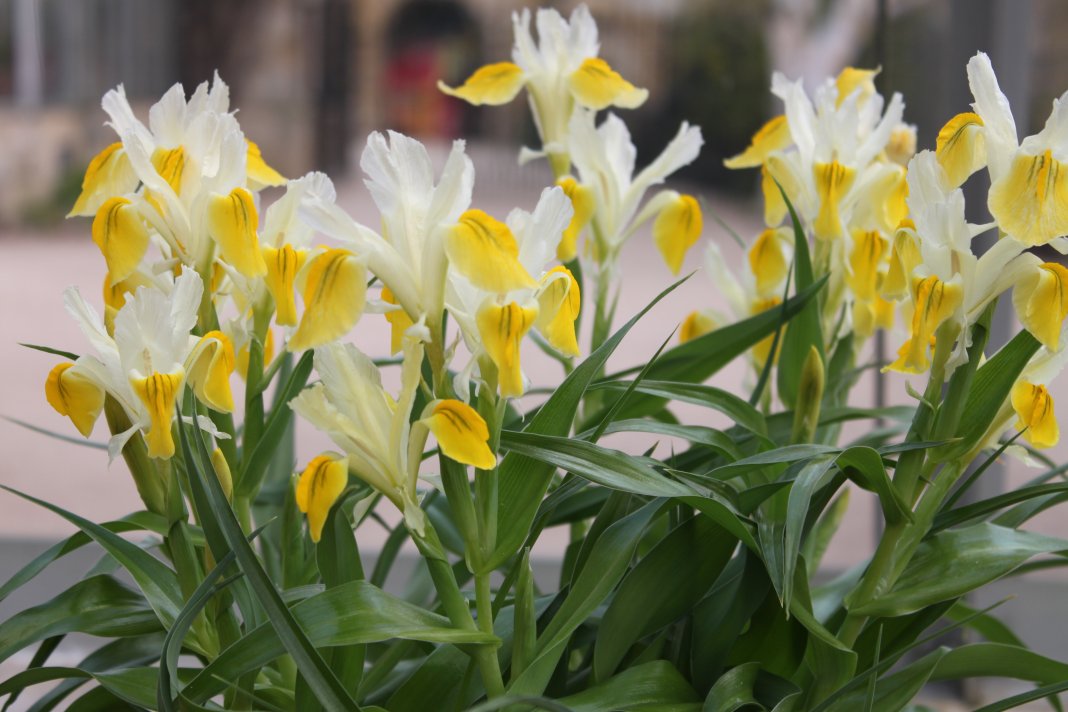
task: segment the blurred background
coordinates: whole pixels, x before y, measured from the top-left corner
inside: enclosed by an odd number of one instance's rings
[[[78,351],[82,338],[63,310],[61,291],[73,283],[98,300],[102,262],[90,239],[88,218],[64,221],[90,158],[114,139],[99,105],[101,94],[121,83],[139,115],[177,81],[189,92],[217,70],[231,88],[231,103],[247,136],[259,144],[268,162],[289,177],[324,169],[339,183],[340,200],[360,221],[378,223],[357,171],[359,153],[368,132],[388,128],[417,136],[440,158],[453,138],[465,137],[476,166],[476,202],[500,218],[513,206],[530,208],[551,178],[545,166],[517,167],[517,148],[538,142],[525,100],[494,108],[473,108],[436,91],[438,78],[454,86],[483,63],[508,59],[512,42],[511,13],[529,3],[497,0],[0,0],[0,359],[0,413],[36,426],[76,434],[44,401],[42,385],[52,360],[15,344],[28,341]],[[881,91],[905,94],[906,120],[917,125],[920,147],[932,147],[940,125],[971,103],[963,66],[979,48],[990,54],[1023,136],[1041,129],[1052,100],[1068,87],[1068,2],[1049,0],[587,0],[601,33],[602,54],[626,79],[651,90],[649,102],[624,116],[638,145],[640,166],[656,155],[683,119],[701,126],[706,140],[702,157],[676,177],[705,200],[711,211],[748,239],[761,228],[755,171],[727,172],[721,160],[743,149],[756,128],[782,109],[768,91],[772,70],[805,79],[810,88],[847,65],[882,66]],[[4,420],[0,424],[0,481],[101,521],[137,509],[136,496],[119,463],[108,471],[105,454],[62,443]],[[993,587],[977,604],[987,606],[1013,590],[1026,604],[1006,603],[998,612],[1027,642],[1044,653],[1068,660],[1067,577],[1041,570]],[[0,577],[5,578],[42,547],[67,532],[66,524],[6,494],[0,497]],[[689,311],[720,302],[708,276],[697,274],[627,341],[619,357],[621,366],[644,360]],[[672,279],[645,234],[626,248],[621,316],[635,312]],[[828,577],[864,560],[877,533],[878,518],[871,499],[859,491],[828,558]],[[980,497],[1021,484],[1039,472],[1014,461],[983,476]],[[857,388],[858,405],[907,402],[902,381],[869,379]],[[723,230],[706,217],[705,239],[719,241],[729,259],[744,259]],[[1068,537],[1068,521],[1055,515],[1034,520],[1038,531]],[[536,383],[559,377],[551,364],[533,364],[526,368]],[[994,693],[984,684],[945,694],[972,701]],[[32,603],[35,591],[0,605],[0,617]],[[300,452],[309,456],[325,443],[302,431]],[[747,377],[740,365],[720,378],[730,387]],[[1007,311],[999,325],[1002,340],[1017,329]],[[974,222],[984,221],[982,197],[971,199]],[[701,267],[700,248],[693,249],[685,271]],[[1062,380],[1053,393],[1068,405],[1068,385]],[[903,336],[891,333],[884,348],[895,350]],[[574,2],[545,2],[568,14]],[[1051,453],[1059,463],[1068,459],[1068,448]],[[385,335],[385,322],[368,327]]]

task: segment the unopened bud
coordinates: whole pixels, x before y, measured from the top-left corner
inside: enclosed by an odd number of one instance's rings
[[[792,442],[796,444],[811,442],[819,421],[821,405],[825,384],[825,376],[823,362],[818,349],[812,345],[802,367],[793,423]]]
[[[228,501],[232,501],[232,497],[233,485],[231,472],[228,464],[221,450],[217,447],[211,455],[211,462],[216,475]]]

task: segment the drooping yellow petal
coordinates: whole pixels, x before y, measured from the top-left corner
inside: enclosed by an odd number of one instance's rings
[[[85,437],[89,437],[96,421],[103,407],[105,399],[105,391],[97,384],[77,371],[71,371],[74,363],[59,363],[50,372],[45,383],[45,392],[47,401],[59,414],[70,418],[80,433]]]
[[[927,371],[930,365],[929,354],[936,331],[940,325],[952,316],[962,302],[963,293],[960,283],[946,283],[933,275],[915,281],[913,292],[914,309],[909,338],[898,351],[899,358],[885,369],[918,374]]]
[[[845,166],[836,161],[828,163],[815,163],[813,169],[820,205],[818,214],[813,224],[814,231],[817,238],[825,240],[838,239],[842,234],[842,225],[839,211],[841,202],[852,186],[856,176],[856,169]]]
[[[710,332],[717,328],[716,322],[711,315],[704,311],[694,311],[688,315],[681,325],[679,332],[679,342],[684,343]]]
[[[1012,405],[1018,416],[1017,429],[1029,428],[1024,438],[1039,447],[1049,447],[1057,443],[1058,437],[1058,428],[1054,413],[1054,403],[1045,386],[1022,380],[1014,384],[1011,394]]]
[[[703,229],[703,217],[699,204],[693,196],[680,194],[677,199],[670,202],[660,211],[653,225],[654,242],[664,258],[666,263],[673,274],[679,274],[687,251],[697,242]]]
[[[269,186],[281,186],[287,181],[280,173],[268,165],[263,158],[259,146],[251,140],[246,139],[247,146],[246,159],[246,170],[249,190],[256,191]]]
[[[186,157],[182,145],[171,149],[158,148],[153,152],[151,163],[161,177],[169,184],[176,194],[180,195],[182,181],[186,164]]]
[[[191,352],[191,356],[187,368],[188,380],[197,398],[215,410],[226,413],[232,412],[234,405],[230,384],[230,376],[234,372],[236,360],[231,340],[222,331],[210,331],[203,336]]]
[[[858,197],[858,213],[862,213],[867,220],[861,219],[857,221],[866,224],[869,220],[873,226],[886,233],[891,233],[908,215],[908,186],[905,168],[895,168],[891,170],[884,170],[876,180],[867,183],[865,192]]]
[[[752,354],[757,368],[762,369],[771,354],[771,349],[774,343],[775,334],[773,332],[752,347]],[[780,297],[775,296],[767,298],[755,300],[751,306],[750,315],[753,316],[781,305],[782,301]],[[783,327],[783,336],[788,327]],[[781,350],[780,348],[776,355],[776,360]],[[782,342],[780,336],[780,346]]]
[[[448,231],[445,242],[446,251],[452,265],[475,286],[486,291],[501,294],[517,289],[534,287],[538,284],[518,260],[519,249],[516,240],[508,226],[480,210],[472,209],[462,214],[457,224]]]
[[[591,57],[584,60],[580,67],[570,75],[569,80],[571,93],[578,103],[590,109],[601,110],[611,106],[623,108],[636,108],[644,103],[648,96],[648,90],[638,88],[624,79],[601,58]]]
[[[428,417],[424,418],[424,422],[437,440],[441,451],[448,457],[463,464],[472,465],[481,470],[491,470],[496,464],[496,458],[488,446],[489,436],[488,427],[484,420],[474,408],[460,401],[452,399],[438,400]]]
[[[539,307],[536,323],[536,327],[554,348],[567,356],[576,356],[580,354],[575,329],[575,323],[579,315],[581,305],[580,288],[572,273],[565,266],[556,266],[542,278],[542,287],[537,296]],[[561,273],[567,278],[560,278]]]
[[[767,121],[753,136],[749,145],[742,153],[724,160],[724,166],[730,169],[752,168],[763,165],[771,153],[781,150],[789,146],[792,140],[787,120],[785,115],[779,115]]]
[[[855,300],[853,306],[853,330],[855,334],[863,338],[868,338],[878,329],[888,330],[893,327],[894,303],[887,301],[877,295],[872,301]]]
[[[497,368],[500,396],[511,397],[522,395],[524,389],[520,364],[520,344],[523,337],[535,322],[538,312],[537,305],[521,306],[513,301],[504,305],[488,302],[477,312],[476,321],[482,343],[487,353]]]
[[[396,354],[402,350],[405,333],[415,323],[402,307],[385,313],[386,320],[391,326],[391,354]],[[387,287],[383,287],[381,291],[381,299],[389,304],[397,305],[397,302],[391,290]]]
[[[849,257],[850,272],[846,276],[847,283],[857,299],[867,303],[876,299],[879,267],[887,248],[887,240],[877,231],[857,231],[853,232],[854,244]]]
[[[562,262],[568,262],[576,257],[577,251],[577,238],[592,218],[595,208],[595,199],[591,190],[570,176],[566,176],[556,181],[556,185],[561,187],[572,203],[573,215],[569,224],[563,233],[561,240],[557,248],[557,258]]]
[[[783,222],[788,210],[786,203],[772,173],[766,165],[761,165],[761,188],[764,199],[764,217],[766,225],[772,227],[777,226]]]
[[[840,106],[849,96],[859,89],[858,105],[870,98],[875,92],[874,77],[879,73],[879,69],[871,70],[846,67],[840,73],[836,79],[837,97],[836,106]]]
[[[1016,155],[1008,173],[997,180],[990,190],[988,204],[990,211],[1002,230],[1021,242],[1032,246],[1045,244],[1056,237],[1068,234],[1068,165],[1054,158],[1050,150],[1046,150],[1042,155],[1031,155],[1021,152]]]
[[[762,297],[767,297],[778,291],[789,270],[789,259],[784,251],[784,231],[776,228],[767,228],[757,237],[748,253],[749,265],[756,282],[756,292]]]
[[[81,192],[67,217],[94,215],[106,199],[128,193],[135,189],[138,181],[121,142],[117,142],[108,146],[91,160],[85,174],[82,184]]]
[[[296,250],[291,244],[285,244],[280,249],[265,245],[261,247],[267,270],[265,282],[275,302],[276,311],[275,316],[276,323],[282,326],[293,326],[297,324],[297,314],[294,287],[296,276],[307,258],[307,250]]]
[[[207,211],[209,232],[219,247],[223,258],[241,274],[251,279],[267,274],[267,267],[259,247],[257,234],[258,224],[258,216],[252,195],[246,188],[238,187],[226,195],[214,194],[210,197]]]
[[[324,453],[313,458],[304,469],[298,480],[295,495],[296,503],[300,511],[306,514],[310,536],[313,542],[320,542],[323,528],[331,508],[346,488],[348,481],[348,458],[332,453]]]
[[[103,203],[95,216],[92,226],[92,238],[99,248],[105,259],[112,284],[117,284],[131,275],[136,269],[147,250],[149,243],[149,233],[132,202],[125,197],[112,197]]]
[[[474,105],[501,105],[510,102],[520,90],[526,81],[526,77],[521,68],[510,62],[498,62],[480,67],[459,88],[451,88],[439,80],[437,88],[444,93],[464,100]]]
[[[175,448],[171,430],[171,426],[176,400],[179,394],[185,375],[182,369],[172,373],[161,373],[155,372],[146,377],[136,377],[129,379],[133,390],[147,409],[150,420],[150,429],[145,437],[150,457],[167,459],[173,456]]]
[[[952,187],[960,186],[966,179],[986,163],[986,148],[983,130],[984,122],[978,114],[967,112],[954,116],[942,127],[936,139],[936,157],[945,172]]]
[[[1059,427],[1055,416],[1053,399],[1044,385],[1037,385],[1021,380],[1014,385],[1011,394],[1011,403],[1018,417],[1016,428],[1025,429],[1024,438],[1037,448],[1047,448],[1056,445],[1059,440]]]
[[[915,224],[910,220],[904,220],[899,225],[894,235],[893,243],[889,259],[889,268],[880,290],[881,295],[887,299],[899,300],[908,296],[912,279],[912,272],[923,261],[915,231]]]
[[[1013,295],[1014,306],[1021,323],[1035,338],[1052,351],[1060,351],[1060,333],[1063,322],[1068,313],[1068,269],[1058,263],[1044,263],[1031,275],[1016,285]]]
[[[366,275],[364,267],[351,252],[336,247],[325,251],[308,262],[303,293],[304,312],[297,329],[289,341],[287,349],[294,352],[316,347],[341,337],[355,325],[363,311],[366,289]]]

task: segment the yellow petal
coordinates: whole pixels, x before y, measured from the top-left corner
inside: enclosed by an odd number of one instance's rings
[[[716,322],[707,312],[701,311],[695,311],[687,316],[680,327],[679,334],[679,339],[680,343],[685,343],[693,339],[713,331],[717,326]]]
[[[894,304],[883,299],[876,295],[872,301],[866,301],[856,300],[853,305],[853,330],[855,334],[863,338],[869,337],[878,329],[888,330],[893,327]]]
[[[680,195],[677,199],[669,203],[660,211],[653,225],[654,242],[673,274],[678,274],[687,252],[698,240],[703,228],[703,221],[701,209],[695,198],[689,195]]]
[[[331,453],[326,453],[317,456],[311,460],[300,475],[296,488],[295,497],[298,508],[307,515],[310,536],[313,542],[319,542],[323,528],[331,508],[346,488],[348,481],[348,458]]]
[[[1053,399],[1044,385],[1038,385],[1019,380],[1013,387],[1011,394],[1012,405],[1018,416],[1017,429],[1027,429],[1023,437],[1037,448],[1047,448],[1056,445],[1059,439],[1059,430],[1054,411]]]
[[[183,147],[179,146],[171,149],[158,148],[153,152],[151,163],[161,177],[169,184],[176,194],[180,195],[183,176],[186,164],[186,158]]]
[[[287,349],[294,352],[316,347],[341,337],[355,325],[363,311],[366,288],[366,277],[364,268],[351,252],[337,247],[325,251],[311,260],[308,265],[303,294],[304,312],[299,325],[289,342]]]
[[[235,355],[231,340],[220,331],[215,330],[205,334],[191,352],[192,359],[187,370],[189,383],[193,387],[195,395],[204,403],[215,410],[227,413],[232,412],[234,405],[230,384],[230,377],[235,368]]]
[[[1021,152],[1017,154],[1008,173],[997,180],[990,190],[988,204],[991,213],[1003,231],[1025,244],[1034,246],[1044,244],[1056,237],[1068,234],[1068,166],[1053,157],[1049,149],[1042,154],[1035,156]]]
[[[756,279],[756,291],[762,297],[770,296],[779,289],[789,270],[789,260],[784,252],[784,231],[776,228],[768,228],[763,231],[755,241],[748,254],[748,259],[751,270]]]
[[[399,308],[385,313],[385,317],[387,321],[391,326],[391,354],[395,354],[401,351],[406,330],[415,323],[403,308]],[[381,291],[381,299],[391,305],[397,305],[397,302],[391,290],[387,287],[383,287]]]
[[[173,373],[153,373],[147,377],[129,379],[135,393],[147,409],[150,419],[150,428],[146,436],[149,457],[168,459],[173,456],[175,449],[171,431],[171,425],[176,401],[183,383],[185,373],[181,370]]]
[[[521,68],[511,62],[500,62],[479,67],[459,88],[452,88],[440,81],[437,85],[439,90],[447,94],[464,100],[474,105],[501,105],[510,102],[524,85],[526,78]]]
[[[536,287],[537,283],[518,260],[518,244],[508,226],[480,210],[472,209],[462,214],[457,224],[447,232],[445,246],[451,264],[473,284],[482,290],[502,294],[516,289]]]
[[[889,139],[885,148],[886,155],[889,160],[905,168],[911,158],[915,155],[917,148],[916,126],[905,124],[899,124],[892,131]]]
[[[522,396],[523,390],[522,375],[520,365],[520,344],[523,337],[532,326],[537,316],[538,310],[537,306],[524,307],[512,301],[504,306],[489,302],[480,308],[476,316],[477,325],[485,350],[497,368],[500,394],[504,397]]]
[[[787,120],[785,115],[779,115],[769,120],[754,134],[748,147],[741,153],[735,156],[724,160],[724,166],[730,169],[752,168],[762,165],[773,152],[781,150],[789,146],[792,140]]]
[[[84,176],[81,192],[67,217],[94,215],[103,201],[108,198],[131,192],[136,188],[138,180],[121,142],[117,142],[108,146],[91,160]]]
[[[836,79],[837,97],[836,106],[840,106],[855,91],[860,90],[858,106],[872,96],[875,92],[874,78],[880,70],[870,70],[846,67],[840,73]]]
[[[771,353],[771,349],[774,342],[775,333],[771,333],[753,346],[752,353],[757,368],[762,369]],[[758,314],[781,305],[782,301],[780,297],[770,297],[765,299],[759,299],[753,302],[750,311],[751,316]],[[776,360],[781,351],[781,347],[776,355]],[[783,335],[785,335],[786,328],[783,328]],[[780,336],[780,346],[782,342]]]
[[[92,238],[102,252],[113,285],[129,277],[136,269],[147,250],[149,243],[149,233],[131,201],[122,197],[112,197],[102,204],[93,221],[92,228]]]
[[[210,197],[207,211],[209,232],[219,247],[223,258],[241,274],[250,278],[266,275],[267,267],[259,247],[257,235],[258,223],[258,216],[251,193],[245,188],[238,187],[226,195],[214,194]]]
[[[233,487],[233,477],[228,463],[221,449],[216,447],[211,455],[211,461],[213,469],[226,497],[227,501],[232,501]]]
[[[297,324],[297,318],[294,287],[296,276],[306,260],[307,250],[296,250],[292,245],[286,244],[279,248],[264,245],[261,249],[267,270],[265,282],[275,302],[276,311],[275,316],[276,323],[282,326],[293,326]]]
[[[595,208],[595,199],[591,190],[570,176],[566,176],[556,181],[556,185],[561,187],[571,201],[574,212],[557,248],[557,258],[562,262],[568,262],[575,258],[577,253],[577,238],[592,218]]]
[[[898,352],[899,358],[886,369],[917,374],[926,372],[930,365],[929,354],[937,328],[953,315],[962,302],[962,289],[960,284],[944,282],[933,275],[916,281],[913,290],[914,309],[909,338]]]
[[[858,231],[853,232],[854,244],[849,257],[850,273],[846,275],[846,281],[856,298],[865,302],[869,302],[875,299],[878,280],[878,271],[887,247],[887,242],[878,231]]]
[[[816,163],[813,168],[816,185],[820,203],[819,212],[813,226],[816,238],[830,240],[838,238],[843,234],[839,210],[841,202],[852,186],[856,175],[856,169],[839,164],[836,160],[829,163]]]
[[[903,299],[909,295],[912,271],[923,261],[915,231],[915,226],[910,219],[901,222],[894,234],[893,243],[889,259],[889,268],[880,290],[881,295],[887,299]]]
[[[645,102],[648,96],[648,90],[638,88],[624,79],[601,58],[591,57],[584,60],[581,66],[571,74],[569,80],[571,92],[577,102],[588,108],[599,110],[612,106],[623,108],[636,108]]]
[[[237,350],[235,367],[238,374],[242,379],[247,379],[247,375],[250,357],[250,349],[251,341]],[[274,339],[274,332],[268,327],[263,346],[263,361],[265,364],[269,363],[273,360],[275,348]]]
[[[788,211],[787,205],[771,172],[766,165],[761,165],[761,187],[764,200],[764,212],[765,224],[769,226],[776,226],[782,223]]]
[[[966,179],[986,164],[986,150],[983,130],[984,122],[978,114],[968,112],[956,115],[943,126],[936,139],[936,157],[945,172],[952,187],[960,186]]]
[[[46,380],[45,389],[47,402],[61,415],[69,417],[81,434],[88,438],[104,405],[105,393],[98,385],[77,371],[70,371],[74,363],[60,363],[51,370]]]
[[[537,328],[555,349],[569,356],[576,356],[580,353],[575,330],[575,323],[579,315],[581,305],[580,288],[572,273],[565,266],[557,266],[546,273],[542,280],[543,288],[539,291],[538,298],[539,308],[536,323]],[[566,275],[566,279],[559,277],[560,274]]]
[[[281,174],[267,164],[263,158],[259,146],[252,141],[246,139],[247,146],[246,159],[246,168],[247,178],[250,190],[256,191],[268,186],[281,186],[287,181]]]
[[[1061,326],[1068,313],[1068,269],[1058,263],[1043,263],[1029,279],[1021,281],[1014,289],[1013,299],[1017,314],[1024,327],[1038,340],[1051,351],[1059,351]]]
[[[488,445],[489,437],[489,430],[484,420],[474,408],[458,400],[446,399],[438,401],[433,407],[432,412],[424,421],[437,440],[442,452],[451,459],[461,463],[471,465],[483,470],[491,470],[496,464],[496,459]]]

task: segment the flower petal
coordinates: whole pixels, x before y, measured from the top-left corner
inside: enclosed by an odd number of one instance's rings
[[[287,350],[294,352],[316,347],[340,337],[355,325],[363,311],[366,289],[366,276],[364,268],[351,252],[337,247],[325,251],[311,260],[307,265],[303,292],[304,312],[297,330],[289,340]]]
[[[772,153],[788,147],[792,142],[789,126],[785,115],[779,115],[769,120],[754,134],[748,147],[741,153],[723,161],[724,166],[730,169],[752,168],[762,165]]]
[[[106,199],[131,192],[136,188],[138,180],[121,142],[115,142],[104,149],[91,160],[84,176],[81,192],[67,217],[94,215]]]
[[[523,337],[534,323],[538,312],[538,305],[522,306],[515,302],[502,305],[489,301],[480,308],[476,316],[477,325],[485,350],[497,368],[500,394],[504,397],[521,396],[524,390],[520,361],[520,344]]]
[[[1059,430],[1054,411],[1054,400],[1044,385],[1039,385],[1020,380],[1013,388],[1011,392],[1012,405],[1018,416],[1017,429],[1027,428],[1024,438],[1037,448],[1047,448],[1056,445],[1059,440]]]
[[[149,233],[132,202],[125,197],[113,197],[104,202],[97,213],[92,225],[92,238],[102,252],[108,269],[110,282],[112,286],[126,279],[136,270],[147,250],[149,243]]]
[[[578,103],[590,109],[601,110],[611,106],[623,108],[636,108],[642,105],[648,97],[648,90],[637,88],[609,66],[603,59],[596,57],[588,57],[569,77],[570,90]]]
[[[938,161],[944,169],[952,187],[958,187],[971,175],[986,164],[986,147],[983,130],[984,124],[982,117],[972,112],[965,112],[952,117],[940,130],[936,140],[936,153]]]
[[[1057,237],[1068,234],[1068,165],[1054,158],[1050,149],[1039,155],[1031,155],[1021,151],[1016,154],[1007,173],[995,181],[990,190],[988,204],[991,213],[1005,232],[1025,244],[1033,246],[1044,244]]]
[[[571,272],[565,266],[556,266],[542,278],[542,287],[537,296],[539,307],[536,323],[537,328],[554,348],[569,356],[576,356],[580,353],[575,330],[575,324],[581,309],[580,287]]]
[[[1062,325],[1068,313],[1068,269],[1058,263],[1044,263],[1033,272],[1031,277],[1023,280],[1014,288],[1013,301],[1017,314],[1025,328],[1048,349],[1052,351],[1060,351],[1060,334]]]
[[[459,88],[451,88],[439,81],[437,85],[439,90],[447,94],[464,100],[474,105],[501,105],[511,102],[526,82],[526,76],[520,67],[510,62],[500,62],[479,67]]]
[[[224,259],[243,275],[251,279],[267,274],[267,267],[258,245],[257,231],[258,227],[258,215],[251,193],[245,188],[239,187],[234,189],[228,194],[213,194],[209,199],[207,214],[209,232],[218,245]]]
[[[447,253],[451,264],[473,284],[480,289],[494,293],[503,294],[516,289],[537,287],[537,283],[520,262],[518,245],[514,236],[508,226],[480,210],[472,209],[462,214],[457,224],[447,232],[445,244]]]
[[[105,391],[95,382],[87,377],[75,368],[75,363],[65,362],[57,365],[50,371],[45,384],[46,400],[61,415],[69,417],[81,434],[85,437],[89,437],[104,405]]]
[[[255,191],[270,186],[280,186],[286,184],[286,179],[277,171],[268,165],[263,158],[259,146],[251,140],[246,139],[247,148],[246,159],[246,169],[249,189]]]
[[[344,490],[348,482],[348,458],[332,453],[324,453],[313,458],[304,469],[297,483],[295,497],[298,508],[307,515],[309,531],[312,541],[316,543],[320,541],[325,522],[332,507]]]
[[[460,401],[446,398],[435,403],[429,416],[424,418],[424,422],[436,438],[443,453],[448,457],[458,462],[474,466],[482,470],[491,470],[496,464],[496,458],[488,446],[489,430],[484,420],[474,408]]]
[[[654,242],[674,275],[678,274],[681,269],[686,253],[698,240],[703,228],[703,220],[700,207],[695,198],[689,195],[679,195],[676,199],[668,203],[660,212],[653,225]]]
[[[228,337],[220,331],[215,330],[205,334],[191,352],[187,368],[188,380],[198,398],[210,407],[218,411],[226,413],[232,412],[234,405],[230,384],[230,376],[235,371],[236,359],[232,343]]]
[[[147,409],[150,420],[150,427],[145,439],[148,447],[148,453],[150,457],[167,459],[173,456],[175,448],[171,430],[171,425],[177,399],[185,376],[184,371],[180,370],[172,373],[163,373],[155,372],[146,377],[131,377],[130,382],[134,392]]]

